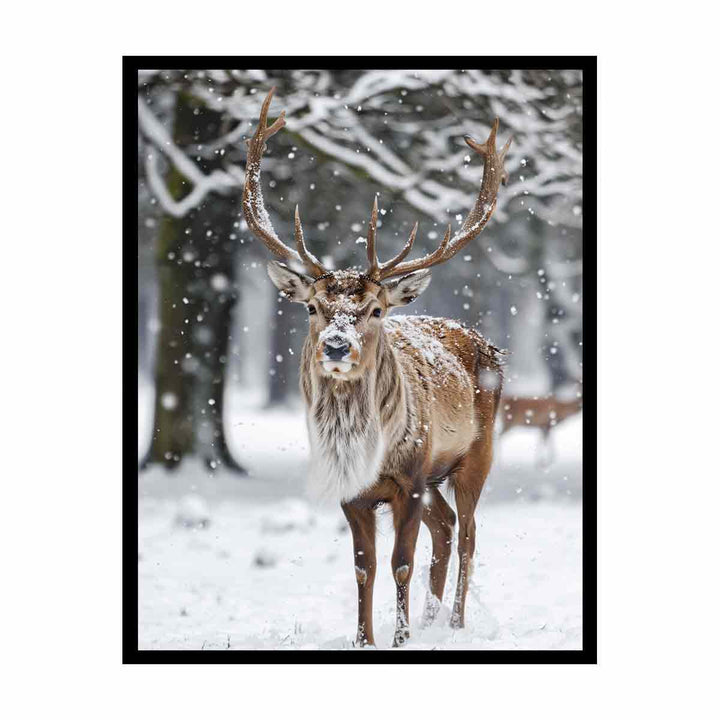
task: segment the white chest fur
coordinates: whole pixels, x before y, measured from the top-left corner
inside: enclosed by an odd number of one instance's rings
[[[365,392],[344,393],[337,396],[331,392],[319,394],[308,409],[307,420],[311,449],[309,488],[312,495],[319,500],[341,502],[351,500],[376,482],[384,454],[384,441],[379,415],[374,409],[371,392],[368,387]]]

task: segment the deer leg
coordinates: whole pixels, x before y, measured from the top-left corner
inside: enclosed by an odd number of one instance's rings
[[[538,449],[536,464],[536,467],[540,470],[544,470],[548,468],[551,463],[550,459],[549,432],[549,428],[545,426],[541,426],[540,429],[542,441]]]
[[[449,561],[452,550],[452,544],[456,515],[437,488],[433,488],[427,491],[430,495],[432,501],[424,507],[422,519],[430,532],[432,540],[432,555],[430,573],[430,588],[427,594],[422,622],[423,626],[429,626],[435,620],[441,604],[447,575]]]
[[[473,569],[473,560],[475,545],[476,524],[474,514],[485,480],[489,472],[492,458],[492,443],[486,441],[476,443],[469,451],[461,467],[454,476],[456,505],[459,524],[458,541],[459,566],[457,588],[451,618],[451,627],[458,629],[464,627],[466,598]]]
[[[551,427],[549,426],[544,429],[544,437],[546,449],[547,461],[548,466],[554,462],[555,456],[553,444],[551,438]]]
[[[358,508],[350,504],[342,504],[343,511],[347,519],[352,533],[358,596],[358,623],[356,639],[357,646],[375,645],[373,629],[373,589],[376,571],[376,560],[375,537],[376,532],[375,517],[375,511],[371,508]]]
[[[456,496],[457,512],[459,519],[458,548],[459,563],[458,578],[456,592],[451,619],[451,627],[458,629],[464,627],[464,620],[466,599],[473,568],[473,559],[475,547],[475,536],[476,530],[474,514],[478,496],[471,492],[456,489]]]
[[[392,557],[392,568],[396,586],[397,597],[396,626],[393,643],[393,648],[403,645],[409,637],[409,623],[410,601],[409,591],[414,563],[414,556],[421,519],[423,514],[422,492],[419,488],[409,494],[405,493],[396,497],[391,503],[395,530],[395,542]]]

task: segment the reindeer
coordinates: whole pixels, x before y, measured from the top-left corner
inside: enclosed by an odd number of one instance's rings
[[[535,427],[541,430],[543,438],[547,456],[544,460],[540,461],[540,465],[548,465],[552,460],[554,454],[550,442],[551,431],[560,423],[570,417],[582,411],[582,399],[561,400],[553,396],[543,397],[532,397],[508,396],[502,398],[502,428],[500,434],[502,436],[514,427]]]
[[[440,609],[451,551],[456,514],[438,490],[445,480],[454,492],[459,523],[459,570],[451,620],[452,628],[464,628],[466,596],[473,565],[476,529],[474,512],[491,465],[494,422],[502,389],[501,352],[475,331],[450,320],[420,316],[388,317],[389,310],[413,302],[430,284],[429,267],[449,260],[482,231],[495,209],[498,187],[509,178],[503,162],[512,139],[497,153],[495,142],[500,120],[495,121],[485,144],[465,136],[467,145],[485,159],[479,197],[460,230],[451,238],[451,225],[435,252],[406,262],[417,233],[417,222],[399,255],[381,264],[376,253],[377,198],[373,205],[367,238],[368,269],[328,270],[306,247],[298,206],[295,210],[295,250],[280,241],[265,210],[260,180],[260,167],[267,140],[285,126],[284,112],[270,125],[266,124],[274,87],[262,105],[258,126],[249,142],[242,206],[249,229],[282,261],[269,262],[269,276],[284,296],[307,307],[310,326],[301,357],[301,384],[311,448],[310,483],[316,494],[339,501],[352,533],[358,598],[357,646],[374,645],[372,606],[376,564],[376,509],[384,503],[391,507],[395,532],[392,569],[396,585],[397,607],[393,647],[402,646],[409,638],[409,590],[420,523],[424,521],[432,536],[433,555],[423,623],[432,623]]]

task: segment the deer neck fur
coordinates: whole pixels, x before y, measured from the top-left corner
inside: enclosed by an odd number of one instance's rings
[[[357,380],[339,380],[322,375],[314,358],[312,343],[308,339],[303,350],[301,381],[307,414],[307,422],[311,446],[310,487],[311,494],[321,500],[346,502],[356,497],[376,483],[388,451],[405,435],[411,420],[408,410],[408,391],[400,363],[385,334],[381,333],[377,346],[375,367],[369,369]]]

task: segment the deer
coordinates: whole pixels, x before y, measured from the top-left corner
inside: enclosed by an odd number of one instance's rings
[[[502,394],[504,353],[474,330],[448,319],[419,316],[387,316],[391,310],[408,305],[430,285],[430,267],[448,261],[482,232],[496,207],[498,188],[509,179],[503,163],[513,137],[498,152],[495,139],[500,125],[497,117],[484,144],[464,135],[465,143],[485,160],[478,197],[461,228],[453,235],[451,224],[436,250],[422,257],[406,261],[419,230],[417,221],[401,251],[389,261],[380,262],[376,250],[378,204],[375,196],[367,232],[367,269],[327,269],[307,247],[297,204],[294,219],[295,249],[279,239],[263,202],[260,168],[267,140],[285,126],[284,111],[269,125],[267,118],[275,88],[271,89],[263,102],[255,133],[249,138],[242,209],[249,229],[277,258],[268,263],[269,277],[283,296],[306,307],[309,325],[300,360],[300,382],[310,443],[309,483],[315,496],[340,503],[352,535],[357,598],[356,647],[376,646],[373,628],[373,588],[376,575],[376,509],[390,506],[395,531],[391,567],[396,587],[396,609],[393,648],[405,645],[410,637],[410,587],[420,523],[428,527],[432,540],[430,579],[421,625],[432,624],[441,606],[457,519],[458,523],[458,576],[450,622],[452,629],[464,628],[466,599],[472,571],[476,537],[475,510],[492,462],[494,424]],[[454,493],[457,515],[439,489],[445,483]]]
[[[515,427],[534,427],[541,430],[545,447],[551,451],[550,458],[544,459],[544,464],[552,460],[552,452],[549,440],[551,432],[555,427],[566,419],[582,411],[582,398],[580,397],[569,400],[562,400],[553,396],[541,397],[530,397],[508,396],[503,398],[502,405],[502,427],[500,437]]]

